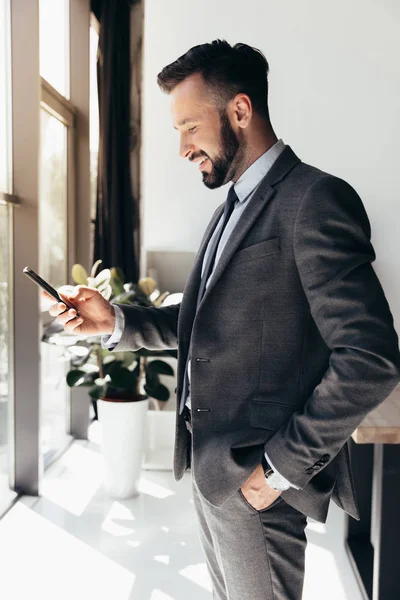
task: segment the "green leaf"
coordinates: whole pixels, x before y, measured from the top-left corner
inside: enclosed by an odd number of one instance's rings
[[[72,278],[76,284],[84,285],[88,285],[88,276],[86,270],[82,265],[78,264],[74,264],[71,271]]]
[[[124,293],[125,289],[124,288],[124,279],[122,271],[114,267],[110,269],[111,274],[111,278],[110,283],[112,287],[114,296],[117,296]]]
[[[136,378],[137,379],[139,377],[140,373],[140,363],[138,362],[132,371],[132,373]]]
[[[129,370],[122,367],[122,368],[114,370],[110,375],[111,378],[110,385],[117,388],[130,390],[136,388],[137,381],[137,377]]]
[[[150,296],[156,289],[157,285],[156,281],[152,278],[148,277],[144,278],[139,279],[138,285],[142,291],[146,296]]]
[[[134,355],[133,351],[118,351],[110,353],[111,356],[115,357],[115,359],[122,363],[123,362],[124,362],[127,357],[131,357],[131,361],[132,363],[134,359]]]
[[[86,364],[82,365],[81,370],[87,374],[98,374],[99,370],[97,365],[90,363],[84,363]]]
[[[164,385],[160,384],[155,388],[150,388],[146,385],[145,384],[144,389],[148,395],[158,400],[166,402],[169,398],[170,396],[169,391]]]
[[[125,275],[123,270],[119,267],[113,267],[111,270],[115,275],[117,277],[123,282],[125,282]]]
[[[128,368],[129,367],[138,361],[137,360],[131,353],[126,353],[126,355],[123,360],[123,366]]]
[[[89,391],[89,395],[94,399],[99,399],[103,394],[103,387],[96,387],[98,386],[94,387],[90,390]]]
[[[100,347],[100,355],[102,360],[106,357],[111,355],[115,356],[115,353],[113,354],[107,349],[104,348],[104,349]],[[95,350],[95,348],[92,349]]]
[[[66,379],[68,386],[71,387],[83,385],[85,384],[87,375],[83,370],[79,370],[75,369],[68,372]]]
[[[159,360],[155,360],[153,361],[148,363],[147,370],[163,375],[174,376],[174,371],[172,367],[170,365],[163,361]]]
[[[148,369],[148,367],[146,367],[146,384],[150,389],[154,389],[158,387],[160,385],[160,381],[157,373]]]
[[[117,359],[116,353],[109,353],[109,354],[103,357],[102,356],[102,361],[103,365],[109,364],[116,361]]]
[[[108,375],[111,377],[113,373],[117,371],[123,367],[123,363],[120,361],[115,360],[107,363],[103,363],[103,371],[104,375]]]
[[[177,351],[175,350],[152,351],[142,348],[134,353],[137,354],[135,355],[146,357],[153,357],[168,356],[177,357]]]

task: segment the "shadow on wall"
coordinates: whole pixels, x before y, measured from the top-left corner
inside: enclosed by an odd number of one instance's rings
[[[146,274],[156,280],[160,290],[167,290],[172,294],[182,292],[193,265],[195,257],[195,252],[152,251],[146,252]]]

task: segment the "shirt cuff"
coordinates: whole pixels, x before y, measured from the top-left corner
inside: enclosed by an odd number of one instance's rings
[[[264,453],[265,457],[272,470],[279,475],[282,479],[284,483],[295,489],[299,490],[300,488],[289,481],[275,468],[268,456],[266,452]]]
[[[120,341],[122,337],[125,325],[125,317],[123,312],[121,308],[117,305],[112,305],[114,309],[115,317],[115,325],[113,333],[109,336],[101,336],[101,342],[102,348],[105,349],[112,350]]]

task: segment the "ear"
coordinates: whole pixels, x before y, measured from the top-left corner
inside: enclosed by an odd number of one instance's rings
[[[248,95],[242,93],[235,96],[231,101],[231,113],[232,123],[238,127],[243,129],[247,127],[251,121],[252,115],[252,104],[250,99]]]

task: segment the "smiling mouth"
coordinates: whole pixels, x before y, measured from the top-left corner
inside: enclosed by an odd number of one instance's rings
[[[207,159],[209,158],[205,157],[203,158],[198,162],[198,166],[201,171],[202,164],[203,165],[209,160]]]

